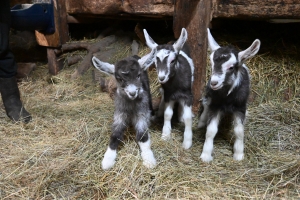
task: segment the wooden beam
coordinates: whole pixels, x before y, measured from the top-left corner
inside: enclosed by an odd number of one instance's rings
[[[215,0],[214,13],[214,18],[220,17],[227,18],[252,19],[261,19],[284,18],[299,18],[300,14],[299,10],[300,8],[300,4],[299,0],[241,0],[226,0],[228,1],[220,0]]]
[[[104,1],[96,0],[67,0],[67,12],[71,15],[86,15],[84,14],[93,15],[117,15],[123,13],[136,15],[140,16],[145,15],[156,17],[154,16],[172,16],[174,11],[173,0],[108,0]]]
[[[48,63],[49,73],[53,75],[59,74],[58,73],[63,67],[63,59],[59,59],[56,55],[55,50],[55,48],[47,48],[47,55]]]
[[[181,30],[183,27],[187,29],[188,35],[188,39],[187,43],[189,44],[192,58],[194,63],[195,69],[194,74],[193,93],[194,97],[193,104],[193,111],[196,112],[198,111],[200,105],[199,101],[202,95],[206,80],[207,52],[207,29],[211,20],[212,10],[212,2],[209,0],[192,0],[188,1],[184,0],[176,0],[174,14],[173,28],[175,37],[176,38],[180,37]]]
[[[35,31],[36,39],[39,45],[48,47],[47,50],[48,65],[49,71],[50,74],[55,75],[63,68],[63,62],[59,60],[55,53],[55,48],[58,49],[69,40],[69,36],[67,20],[67,15],[66,11],[65,0],[53,0],[54,5],[53,6],[54,12],[55,28],[55,32],[52,34],[45,34],[41,32],[37,31]]]
[[[45,34],[41,32],[37,31],[35,31],[37,41],[39,45],[49,47],[59,47],[63,44],[67,42],[69,40],[69,36],[67,20],[67,16],[65,2],[64,0],[53,0],[54,22],[55,20],[55,32],[52,34]]]

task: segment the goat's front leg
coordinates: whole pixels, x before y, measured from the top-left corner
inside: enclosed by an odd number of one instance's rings
[[[238,161],[243,160],[244,156],[244,126],[243,122],[245,118],[245,115],[242,113],[235,113],[234,116],[234,134],[236,138],[234,144],[234,151],[233,158]]]
[[[150,137],[148,129],[148,124],[146,120],[141,117],[141,119],[140,117],[135,125],[136,133],[136,139],[140,147],[141,151],[141,156],[143,160],[143,165],[147,167],[148,168],[152,168],[156,166],[156,160],[151,149],[151,144]]]
[[[205,143],[204,144],[202,153],[200,157],[204,162],[209,162],[213,160],[212,154],[213,150],[213,142],[214,138],[218,131],[218,127],[220,118],[220,114],[218,112],[210,121],[207,127]]]
[[[114,166],[116,157],[117,157],[117,153],[116,151],[119,144],[123,139],[124,132],[126,128],[126,126],[125,122],[122,121],[122,119],[121,115],[119,115],[114,117],[114,121],[113,125],[112,132],[109,145],[102,161],[102,169],[106,170],[109,169]]]
[[[168,101],[170,102],[165,102],[164,120],[164,123],[162,133],[162,138],[163,140],[167,140],[171,138],[171,121],[173,114],[174,101]]]
[[[192,135],[193,137],[192,130],[192,118],[193,114],[192,111],[192,107],[190,106],[185,105],[185,103],[184,102],[180,102],[181,105],[179,106],[183,108],[183,111],[182,118],[185,124],[184,138],[183,143],[182,145],[184,149],[189,149],[192,145]]]

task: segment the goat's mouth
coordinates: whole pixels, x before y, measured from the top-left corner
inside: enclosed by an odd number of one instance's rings
[[[127,93],[128,98],[131,100],[135,100],[138,96],[138,92],[137,91],[135,95],[130,95],[132,94]]]
[[[218,90],[222,88],[223,86],[223,84],[219,84],[221,85],[214,86],[210,85],[211,89],[214,90]]]
[[[165,83],[169,80],[167,76],[166,78],[162,80],[158,79],[159,83],[164,84]]]

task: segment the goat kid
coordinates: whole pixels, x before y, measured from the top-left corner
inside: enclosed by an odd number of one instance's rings
[[[146,70],[151,62],[156,51],[152,51],[151,53],[141,58],[134,56],[121,60],[114,65],[101,61],[95,57],[92,58],[93,65],[100,71],[115,77],[117,85],[117,90],[115,96],[115,102],[114,121],[112,127],[112,132],[109,145],[102,161],[102,168],[105,170],[111,168],[115,164],[115,160],[117,156],[116,150],[121,140],[122,141],[125,129],[130,125],[134,126],[136,133],[136,139],[141,150],[141,155],[144,165],[149,168],[152,168],[157,164],[150,146],[150,136],[148,128],[150,123],[150,118],[152,110],[151,96],[148,75]]]
[[[171,138],[171,120],[173,113],[174,103],[179,102],[179,114],[180,118],[179,120],[185,123],[185,127],[183,145],[183,149],[189,149],[192,144],[192,119],[193,115],[192,110],[192,103],[193,99],[192,90],[194,67],[193,61],[190,57],[187,45],[185,43],[188,37],[187,31],[183,28],[180,36],[176,42],[173,45],[169,44],[157,45],[144,28],[144,34],[148,47],[157,52],[154,57],[154,61],[158,76],[158,80],[161,84],[162,88],[162,98],[158,113],[158,116],[162,116],[164,112],[164,123],[162,133],[162,139],[167,140]]]
[[[242,160],[244,157],[244,125],[248,98],[250,91],[250,79],[249,70],[245,64],[244,64],[246,60],[256,55],[260,47],[260,40],[256,39],[249,48],[243,51],[240,51],[231,46],[220,47],[211,34],[209,29],[207,29],[209,47],[211,51],[210,59],[211,65],[211,77],[206,87],[206,94],[202,101],[203,111],[198,122],[198,129],[207,126],[206,137],[202,153],[200,157],[205,163],[213,160],[212,154],[213,148],[213,140],[218,131],[218,126],[220,121],[223,116],[228,114],[234,117],[234,130],[235,140],[233,149],[234,153],[233,156],[234,160]]]

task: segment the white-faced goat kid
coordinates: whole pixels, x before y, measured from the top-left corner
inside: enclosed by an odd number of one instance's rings
[[[135,128],[136,134],[136,139],[141,150],[141,155],[144,165],[149,168],[152,168],[157,164],[150,146],[150,136],[148,132],[148,128],[150,123],[150,118],[152,110],[151,96],[147,71],[145,69],[149,66],[145,66],[154,58],[149,57],[154,55],[154,51],[142,58],[135,56],[129,57],[118,62],[114,65],[107,63],[101,61],[95,57],[92,58],[93,65],[99,70],[103,72],[114,76],[117,83],[117,90],[115,96],[115,102],[114,121],[112,127],[112,132],[109,145],[102,162],[102,168],[106,170],[113,167],[117,154],[116,150],[120,142],[123,138],[124,132],[127,127],[131,125]]]
[[[260,46],[260,42],[257,38],[248,49],[243,51],[239,51],[235,48],[231,46],[220,47],[212,36],[208,28],[208,41],[211,52],[210,58],[211,66],[211,76],[206,88],[206,94],[202,101],[203,111],[199,119],[198,126],[200,128],[207,126],[205,143],[204,144],[203,151],[200,157],[204,162],[212,161],[213,144],[213,140],[218,131],[218,126],[222,116],[229,115],[233,116],[235,141],[233,149],[234,153],[233,156],[234,160],[242,160],[244,157],[244,125],[248,98],[250,91],[250,79],[249,70],[245,64],[244,64],[246,60],[254,56],[259,50]]]
[[[154,61],[158,76],[158,79],[161,84],[163,90],[161,104],[157,115],[162,115],[164,112],[164,123],[162,133],[162,139],[166,140],[171,138],[171,119],[173,115],[173,108],[175,103],[179,102],[179,120],[184,122],[185,126],[183,145],[184,150],[190,148],[192,144],[192,100],[193,102],[192,88],[194,68],[193,62],[189,55],[188,48],[185,44],[188,36],[187,31],[183,28],[180,36],[176,42],[172,45],[170,44],[159,45],[150,37],[144,28],[144,34],[148,47],[157,52],[154,58]]]

